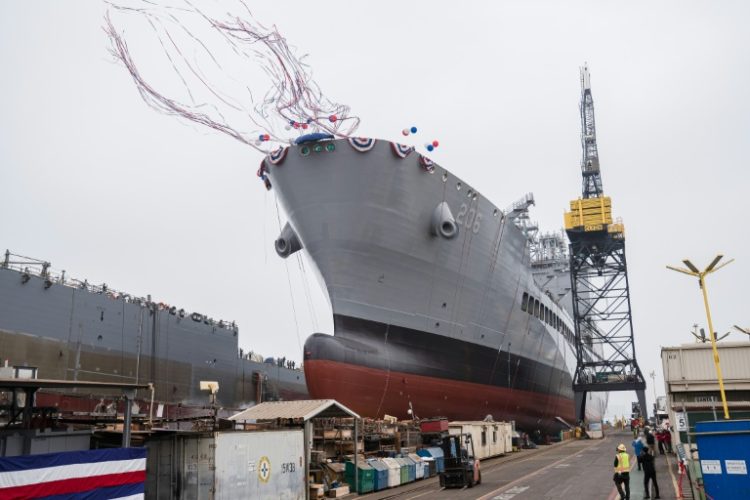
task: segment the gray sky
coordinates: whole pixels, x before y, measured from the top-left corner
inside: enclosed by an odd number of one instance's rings
[[[745,288],[750,267],[746,228],[750,204],[746,146],[750,125],[750,4],[741,1],[609,2],[249,2],[256,19],[276,27],[304,54],[326,96],[349,105],[362,120],[359,135],[395,140],[407,125],[421,128],[414,145],[437,138],[442,144],[431,156],[503,208],[530,190],[538,202],[532,214],[546,231],[560,228],[567,201],[580,196],[579,66],[588,61],[591,71],[604,190],[613,199],[614,213],[624,219],[637,353],[644,374],[657,370],[657,393],[664,393],[658,348],[690,341],[691,324],[706,322],[697,281],[664,269],[688,256],[701,268],[720,252],[738,261],[708,279],[715,329],[724,333],[733,324],[750,325]],[[78,277],[224,319],[239,321],[241,346],[268,355],[300,359],[299,345],[315,330],[333,333],[329,307],[308,263],[304,277],[296,260],[282,261],[271,245],[279,230],[273,192],[267,193],[254,174],[263,156],[227,137],[155,112],[144,104],[125,70],[111,58],[103,29],[104,2],[6,1],[0,3],[0,92],[4,105],[0,126],[0,247],[44,260]],[[610,412],[628,412],[632,393],[613,395]],[[132,43],[150,34],[120,23]],[[304,281],[311,289],[312,301],[306,300]]]

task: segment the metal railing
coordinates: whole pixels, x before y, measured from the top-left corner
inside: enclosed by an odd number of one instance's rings
[[[90,283],[86,279],[82,280],[68,277],[65,270],[59,272],[53,271],[50,262],[19,255],[6,250],[4,257],[0,264],[0,268],[12,270],[19,272],[23,283],[27,282],[32,275],[44,279],[45,289],[55,284],[75,289],[84,290],[90,293],[104,295],[113,300],[122,300],[127,303],[135,304],[153,311],[166,311],[170,314],[181,317],[190,316],[194,321],[236,332],[238,328],[234,321],[217,320],[196,312],[188,313],[185,309],[162,302],[153,301],[150,295],[140,297],[111,288],[105,282],[99,285]]]

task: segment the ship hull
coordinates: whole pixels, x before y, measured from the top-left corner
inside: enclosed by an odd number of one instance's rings
[[[565,389],[572,385],[569,373],[533,359],[524,358],[483,345],[403,327],[350,317],[334,315],[337,336],[314,334],[305,343],[305,371],[311,396],[317,398],[332,398],[350,404],[352,409],[365,415],[390,415],[407,419],[410,405],[417,414],[424,416],[447,415],[454,419],[475,419],[490,414],[496,419],[515,420],[525,427],[553,427],[559,424],[555,416],[572,422],[574,418],[572,392]],[[554,391],[548,390],[552,381]]]
[[[227,408],[243,408],[260,400],[277,399],[305,399],[308,395],[303,371],[251,360],[238,346],[238,329],[225,322],[214,321],[201,314],[184,312],[171,307],[101,289],[93,291],[91,286],[40,275],[0,266],[0,350],[3,360],[13,365],[37,368],[38,378],[126,383],[152,383],[155,389],[154,402],[164,406],[168,415],[172,407],[203,406],[208,402],[208,394],[200,389],[200,381],[209,380],[219,382],[218,404]],[[52,406],[64,411],[91,411],[103,396],[109,400],[118,394],[71,390],[57,392],[41,391],[36,398],[45,406]],[[137,396],[150,405],[151,393],[139,392]]]
[[[573,420],[572,374],[576,364],[569,296],[556,297],[536,283],[530,264],[526,237],[513,222],[477,190],[438,165],[434,165],[416,153],[401,155],[392,143],[338,140],[321,149],[293,145],[276,164],[267,158],[262,168],[270,179],[303,249],[310,257],[328,292],[334,317],[334,336],[313,335],[305,342],[305,371],[311,397],[332,397],[370,417],[381,417],[388,410],[403,418],[407,407],[400,392],[394,392],[389,374],[402,374],[402,378],[416,377],[426,388],[408,391],[414,410],[421,416],[443,413],[450,418],[483,419],[487,414],[532,425],[532,429],[553,430],[559,426],[559,419]],[[440,233],[448,225],[436,215],[455,222],[453,234]],[[535,312],[525,306],[530,296],[536,300]],[[361,391],[349,379],[368,382]],[[457,397],[463,404],[444,406]],[[594,404],[589,407],[600,411],[602,405]],[[592,410],[590,418],[601,418]]]
[[[320,360],[308,360],[304,366],[310,392],[313,398],[323,397],[350,402],[353,410],[363,415],[391,415],[401,419],[412,419],[407,410],[412,409],[416,417],[447,416],[455,420],[472,420],[488,415],[499,421],[515,421],[519,428],[550,431],[562,423],[538,418],[533,415],[548,415],[552,409],[554,414],[572,423],[575,418],[573,403],[570,399],[532,392],[401,372],[375,369],[359,365]]]

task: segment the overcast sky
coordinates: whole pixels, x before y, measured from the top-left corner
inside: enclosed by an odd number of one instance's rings
[[[690,326],[706,321],[697,280],[664,269],[688,257],[701,268],[719,252],[737,261],[708,279],[715,328],[722,334],[734,324],[750,326],[746,289],[750,268],[747,221],[750,208],[747,144],[750,125],[750,3],[741,1],[610,2],[454,2],[248,1],[257,20],[275,25],[307,58],[325,95],[349,106],[362,120],[359,135],[396,140],[405,126],[419,126],[414,145],[437,139],[441,144],[431,157],[504,208],[530,190],[538,202],[532,214],[544,230],[560,229],[566,203],[580,195],[579,65],[590,65],[604,190],[612,198],[615,215],[624,218],[637,354],[643,373],[657,371],[656,392],[663,394],[659,346],[691,342]],[[267,355],[301,359],[300,345],[312,331],[333,332],[328,302],[307,264],[304,276],[296,259],[281,260],[271,246],[279,231],[274,198],[254,175],[263,155],[227,137],[155,112],[141,100],[127,72],[108,53],[109,42],[103,30],[104,2],[6,1],[0,2],[0,94],[4,106],[0,121],[0,248],[46,260],[76,277],[240,323],[240,346]],[[632,392],[613,395],[610,414],[628,412]],[[120,25],[131,43],[151,35],[124,20]],[[313,298],[306,300],[305,280]],[[729,339],[749,341],[734,333]]]

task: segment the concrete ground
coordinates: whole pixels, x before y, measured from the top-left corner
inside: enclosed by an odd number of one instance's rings
[[[638,471],[630,444],[633,436],[629,433],[611,433],[600,440],[570,441],[542,447],[535,450],[523,450],[505,457],[482,461],[482,484],[466,489],[441,489],[437,477],[374,493],[363,495],[358,498],[370,500],[381,499],[425,499],[538,500],[546,499],[615,500],[619,498],[612,481],[615,450],[619,443],[625,443],[631,455],[632,472],[630,482],[632,500],[640,500],[644,498],[643,473]],[[657,478],[662,499],[676,499],[674,479],[670,473],[666,455],[656,455]],[[671,468],[675,469],[675,456],[670,456]]]

